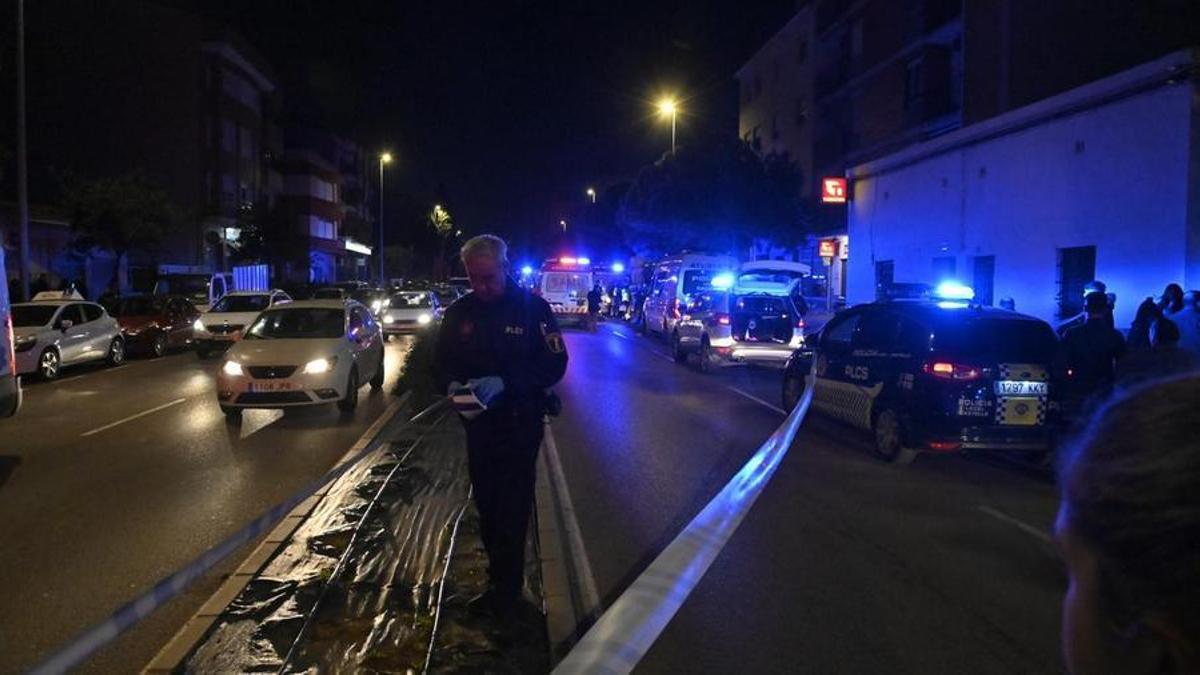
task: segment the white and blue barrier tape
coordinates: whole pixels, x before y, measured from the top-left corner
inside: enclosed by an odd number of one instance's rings
[[[616,674],[629,673],[639,663],[693,590],[743,520],[786,454],[810,407],[813,387],[811,375],[802,398],[781,426],[773,433],[725,486],[675,538],[601,616],[554,670],[554,674],[593,673]]]
[[[59,649],[51,656],[30,671],[34,675],[62,673],[75,666],[178,595],[192,583],[244,544],[266,533],[302,502],[315,494],[325,485],[339,478],[365,457],[378,449],[380,442],[378,434],[359,451],[285,501],[274,506],[247,525],[175,572],[164,578],[147,591],[114,611],[108,619],[87,629]],[[410,423],[417,422],[445,404],[449,399],[443,398],[411,418]]]

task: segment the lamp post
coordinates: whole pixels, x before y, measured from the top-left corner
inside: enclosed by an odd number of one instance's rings
[[[25,61],[24,36],[24,0],[17,0],[17,28],[16,61],[17,79],[16,112],[17,133],[16,144],[19,242],[19,257],[22,300],[30,300],[30,283],[31,263],[29,237],[29,217],[27,169],[26,122]]]
[[[671,96],[661,100],[658,105],[658,109],[661,115],[670,117],[671,125],[671,153],[674,154],[676,149],[676,122],[678,106],[675,100]]]
[[[586,190],[586,194],[590,199],[591,203],[596,203],[596,193],[595,188],[589,187]]]
[[[388,152],[382,152],[379,157],[379,238],[378,242],[379,258],[380,287],[387,288],[387,280],[385,274],[384,230],[384,213],[383,209],[384,201],[384,165],[392,162],[392,155]]]

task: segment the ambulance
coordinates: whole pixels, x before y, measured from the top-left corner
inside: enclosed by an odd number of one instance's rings
[[[587,294],[593,288],[595,280],[590,259],[585,257],[564,256],[545,260],[540,271],[540,280],[536,286],[537,294],[549,303],[559,325],[585,325],[587,320]]]

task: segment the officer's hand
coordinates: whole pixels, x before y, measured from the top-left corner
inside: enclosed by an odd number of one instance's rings
[[[467,385],[472,388],[476,396],[484,406],[489,406],[504,390],[504,384],[502,378],[495,376],[489,376],[473,379],[468,381]]]
[[[457,381],[450,381],[447,391],[447,395],[453,395],[457,390],[462,388],[464,385]]]

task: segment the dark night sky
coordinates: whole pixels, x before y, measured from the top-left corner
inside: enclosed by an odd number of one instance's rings
[[[443,199],[464,229],[540,237],[552,233],[559,218],[583,200],[583,189],[634,177],[637,168],[656,159],[669,146],[669,130],[652,115],[651,102],[663,91],[677,91],[687,100],[688,115],[680,118],[680,142],[703,130],[736,133],[736,91],[732,73],[791,16],[795,0],[757,0],[752,3],[708,0],[616,3],[502,2],[486,3],[318,2],[314,0],[183,0],[177,3],[229,24],[255,45],[283,78],[290,113],[355,137],[370,147],[390,146],[401,157],[388,189],[388,203],[411,212]]]

